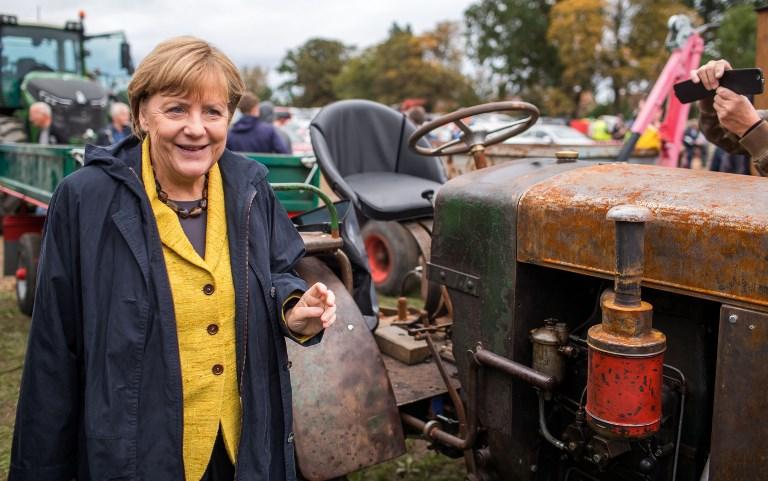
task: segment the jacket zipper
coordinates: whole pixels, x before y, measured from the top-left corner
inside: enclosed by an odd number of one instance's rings
[[[180,445],[179,460],[182,463],[181,470],[184,481],[186,478],[186,474],[184,465],[183,460],[183,393],[180,393],[179,397],[182,401],[182,414],[179,418],[181,421],[178,427],[178,434],[181,441]],[[129,166],[128,169],[134,176],[142,187],[143,187],[143,182],[136,172],[133,168]],[[151,203],[149,203],[149,199],[147,198],[149,205],[150,212],[154,215],[152,211]],[[160,238],[156,239],[161,243]],[[179,365],[179,374],[181,369]],[[141,189],[145,192],[143,188]],[[162,250],[162,243],[161,248]]]
[[[244,255],[245,261],[244,265],[245,297],[245,309],[243,327],[243,345],[242,343],[243,357],[240,375],[239,389],[241,409],[241,432],[237,455],[234,468],[235,473],[234,477],[235,481],[239,479],[238,462],[237,458],[239,458],[241,453],[243,421],[244,414],[243,395],[243,385],[245,372],[247,353],[248,326],[249,308],[249,287],[248,282],[249,272],[248,274],[249,249],[250,217],[253,203],[258,191],[254,191],[250,194],[247,205],[244,228],[245,228],[244,243]]]

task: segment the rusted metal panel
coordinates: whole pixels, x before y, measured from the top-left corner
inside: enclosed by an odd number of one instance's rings
[[[768,398],[763,390],[768,383],[768,314],[724,305],[721,309],[711,447],[710,480],[742,481],[764,479],[768,470],[768,423],[763,421],[768,410]]]
[[[545,318],[515,314],[530,303],[526,295],[521,295],[517,285],[520,264],[516,262],[517,207],[521,196],[533,186],[551,177],[573,169],[587,168],[590,164],[583,162],[556,164],[555,158],[545,159],[521,159],[467,174],[449,181],[438,193],[432,247],[432,263],[482,280],[474,296],[454,287],[447,286],[454,309],[452,333],[454,354],[462,386],[469,386],[471,368],[466,353],[481,343],[485,349],[521,364],[530,364],[531,344],[527,334]],[[535,462],[535,447],[540,442],[537,417],[530,414],[537,410],[537,398],[530,386],[523,382],[510,380],[509,376],[495,370],[489,370],[483,374],[483,384],[479,394],[478,421],[482,426],[493,458],[489,461],[498,471],[498,479],[522,481],[531,481],[537,474],[530,468]],[[548,314],[557,318],[559,312],[555,304]],[[442,283],[437,276],[432,281]]]
[[[764,273],[764,260],[768,251],[768,183],[765,178],[626,164],[602,164],[565,172],[532,186],[523,196],[519,205],[517,256],[520,261],[607,277],[611,277],[615,270],[614,225],[605,219],[606,212],[616,205],[631,204],[648,207],[654,214],[646,228],[644,285],[728,302],[768,307],[768,277]]]
[[[331,479],[398,456],[405,452],[404,437],[395,398],[382,359],[372,335],[352,298],[337,277],[318,258],[304,258],[296,269],[309,284],[322,280],[336,294],[337,322],[325,332],[321,344],[303,348],[291,341],[287,342],[291,365],[296,453],[299,467],[304,477],[311,481]]]
[[[304,243],[306,252],[309,255],[324,252],[331,252],[336,249],[340,249],[343,245],[343,239],[340,237],[335,238],[328,234],[321,232],[299,232]]]
[[[622,146],[622,142],[609,142],[590,145],[556,145],[534,144],[499,144],[489,147],[485,153],[489,165],[497,165],[509,162],[535,158],[544,159],[550,159],[556,157],[557,152],[566,150],[578,152],[579,159],[589,161],[596,161],[611,162],[615,161]],[[447,176],[451,179],[476,169],[471,167],[471,154],[456,154],[442,157]],[[658,153],[644,152],[642,153],[634,153],[630,159],[630,163],[647,164],[654,164]]]

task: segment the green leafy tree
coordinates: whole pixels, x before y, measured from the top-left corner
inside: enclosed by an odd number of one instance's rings
[[[390,31],[389,36],[384,42],[366,49],[359,55],[349,60],[334,82],[335,93],[341,98],[365,98],[387,104],[398,104],[406,98],[423,98],[431,105],[441,104],[450,107],[475,103],[477,99],[470,82],[462,73],[452,66],[452,49],[447,47],[445,42],[436,41],[432,36],[434,32],[429,32],[427,36],[415,36],[408,27],[402,27],[395,24]]]
[[[551,44],[556,48],[563,67],[559,93],[551,92],[546,96],[546,101],[551,104],[547,110],[550,115],[568,114],[574,117],[580,116],[579,108],[582,95],[592,91],[599,68],[600,45],[604,32],[606,21],[602,0],[562,0],[551,9],[547,38]],[[562,102],[563,98],[568,98],[571,102]],[[558,103],[549,102],[556,99]]]
[[[724,13],[722,22],[716,34],[714,49],[718,57],[727,59],[734,68],[746,68],[755,66],[756,41],[757,15],[752,5],[745,4],[735,6],[729,9]]]
[[[625,103],[625,98],[632,92],[639,92],[646,89],[655,82],[669,56],[669,52],[665,48],[665,41],[668,31],[667,22],[672,15],[683,14],[695,19],[695,13],[683,4],[674,0],[606,0],[606,11],[607,25],[601,46],[601,76],[609,80],[613,95],[613,112],[630,110]]]
[[[561,67],[557,49],[547,41],[548,17],[553,0],[481,0],[467,8],[464,14],[469,54],[476,62],[491,69],[496,76],[497,84],[497,96],[502,98],[512,94],[525,95],[536,88],[544,88],[557,85],[560,81]]]
[[[741,5],[749,5],[753,7],[762,6],[765,2],[762,0],[683,0],[683,4],[697,12],[704,24],[715,22],[719,22],[723,20],[723,16],[727,11],[733,7]]]
[[[341,71],[349,56],[352,49],[339,41],[317,38],[312,38],[299,47],[288,51],[278,68],[278,72],[289,75],[290,79],[279,87],[287,92],[293,104],[300,107],[322,106],[337,100],[333,86],[333,80]]]
[[[273,93],[267,82],[268,71],[259,66],[245,66],[241,68],[241,75],[248,91],[255,93],[261,100],[270,100]]]

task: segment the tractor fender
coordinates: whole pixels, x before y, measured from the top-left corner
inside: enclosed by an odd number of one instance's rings
[[[357,306],[339,278],[318,257],[308,257],[301,260],[295,270],[308,284],[322,282],[335,292],[337,308],[337,320],[324,334],[321,342],[313,346],[303,347],[289,340],[287,344],[290,362],[293,401],[295,445],[299,470],[309,480],[328,480],[405,454],[404,434],[394,394],[378,347]]]

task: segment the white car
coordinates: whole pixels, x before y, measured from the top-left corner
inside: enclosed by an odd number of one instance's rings
[[[577,130],[564,125],[556,125],[536,124],[526,131],[505,141],[504,143],[511,144],[532,144],[555,145],[595,145],[595,141]]]

